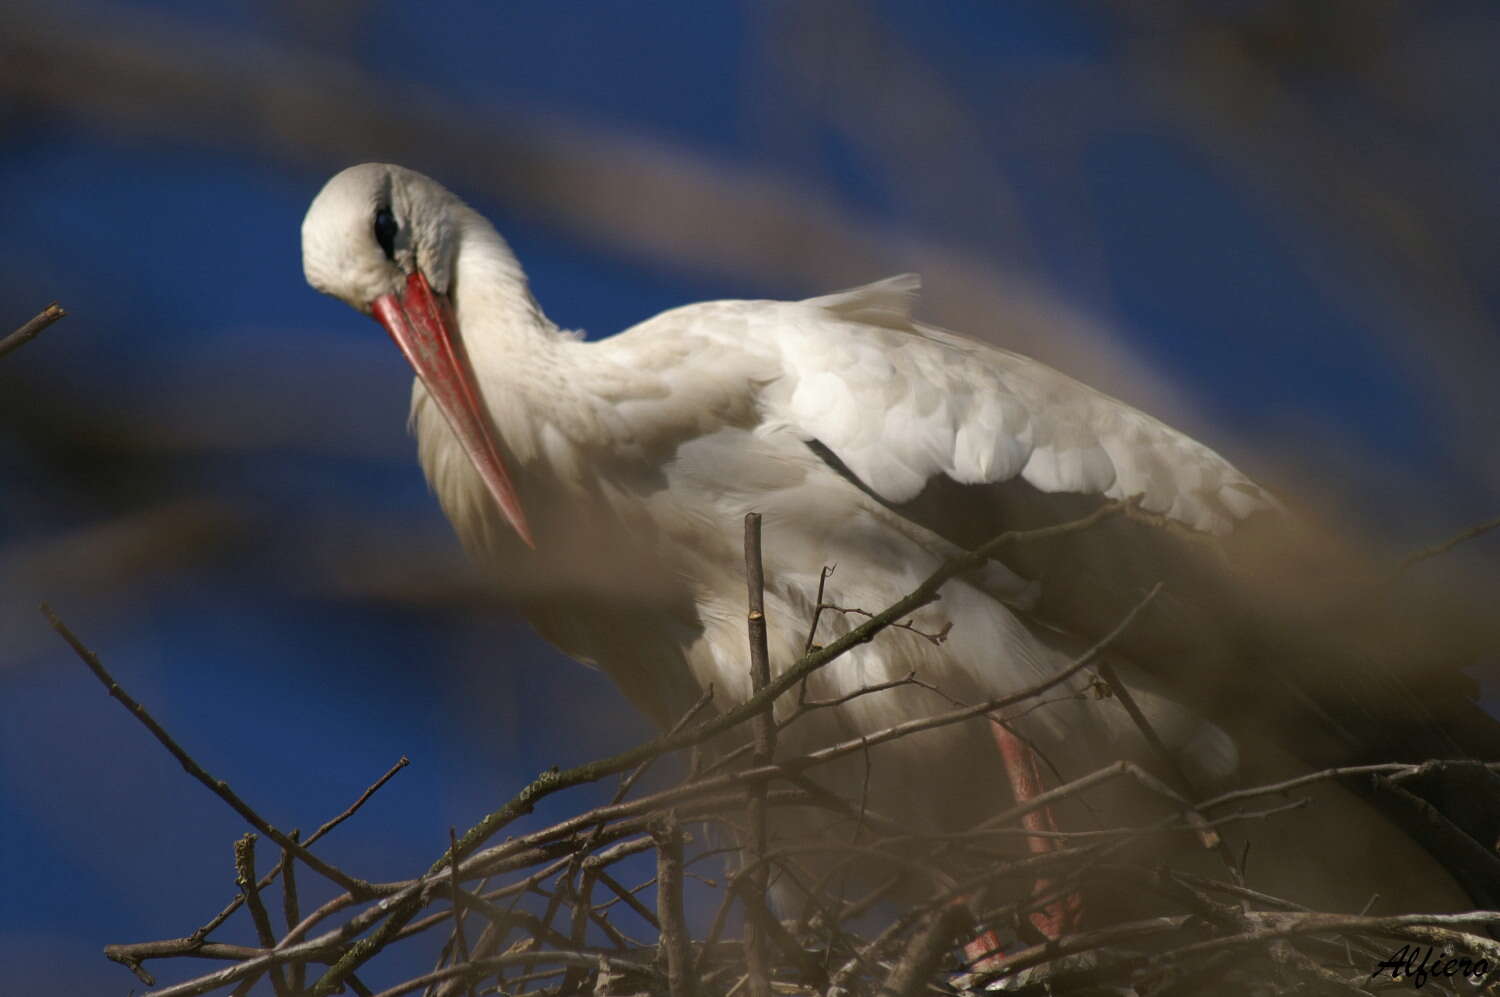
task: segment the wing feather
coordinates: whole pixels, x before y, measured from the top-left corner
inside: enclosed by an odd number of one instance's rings
[[[1138,410],[1031,359],[916,323],[910,313],[920,283],[914,275],[903,275],[858,288],[783,306],[777,337],[787,381],[772,397],[775,419],[822,443],[873,491],[892,504],[908,502],[939,474],[962,484],[993,484],[1019,477],[1043,492],[1097,495],[1112,499],[1139,499],[1145,509],[1167,515],[1198,531],[1224,534],[1238,520],[1275,505],[1274,499],[1211,449]]]

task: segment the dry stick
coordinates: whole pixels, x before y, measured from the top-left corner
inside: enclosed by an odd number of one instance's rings
[[[1392,573],[1393,578],[1400,575],[1418,563],[1445,553],[1462,543],[1480,536],[1500,527],[1500,517],[1478,524],[1460,532],[1441,543],[1414,552],[1401,560]]]
[[[764,578],[761,551],[761,515],[751,512],[744,517],[744,542],[748,603],[747,623],[751,673],[752,692],[758,694],[770,684],[770,670],[767,645],[767,624],[764,611]],[[767,826],[766,797],[767,782],[761,781],[751,786],[747,802],[748,839],[745,848],[747,861],[754,868],[745,886],[758,897],[764,897],[769,884],[769,870],[762,862],[766,849]],[[746,917],[744,929],[745,954],[749,981],[749,997],[771,997],[770,973],[763,928],[756,917]],[[774,753],[776,731],[773,712],[768,710],[751,717],[753,745],[751,766],[760,767],[770,764]]]
[[[907,631],[937,646],[941,646],[950,634],[953,627],[952,621],[948,621],[940,630],[933,632],[923,631],[910,622],[893,623],[890,628]],[[873,617],[873,613],[858,607],[845,607],[829,603],[819,607],[848,615],[856,615],[867,619]]]
[[[825,587],[828,579],[837,568],[833,566],[824,566],[820,571],[819,583],[816,596],[813,615],[803,649],[804,655],[813,651],[817,646],[815,640],[818,626],[822,611],[830,606],[824,602]]]
[[[292,836],[305,847],[309,847],[351,817],[379,790],[402,769],[410,764],[409,758],[404,755],[380,777],[363,791],[357,799],[339,814],[325,822],[303,843],[295,830]],[[192,937],[202,939],[216,929],[243,904],[243,895],[236,897],[214,918],[196,930]],[[278,862],[259,882],[260,889],[265,889],[274,880],[275,876],[286,869],[286,851]]]
[[[145,959],[191,955],[207,955],[206,937],[232,915],[245,901],[244,893],[238,893],[220,913],[185,938],[105,946],[106,957],[125,966],[148,986],[155,986],[154,978],[140,965]],[[326,822],[303,844],[309,846],[353,815],[368,799],[401,769],[410,763],[404,755],[396,764],[362,793],[360,797],[340,814]],[[281,943],[283,947],[304,933],[312,924],[354,901],[346,895],[346,899],[332,902],[339,906],[326,906],[291,930]],[[279,872],[290,876],[292,867],[286,864],[286,851],[283,857],[257,884],[259,889],[267,889]],[[298,964],[293,971],[300,976],[302,969]]]
[[[658,916],[645,907],[635,895],[635,891],[627,888],[601,869],[593,871],[595,878],[604,885],[646,922],[659,931],[662,927],[658,920]],[[664,888],[658,880],[658,890]]]
[[[537,886],[534,891],[547,897],[547,905],[539,919],[546,933],[556,935],[569,945],[574,944],[570,939],[558,932],[553,923],[564,900],[565,894],[572,889],[573,872],[578,863],[578,856],[574,853],[570,858],[567,868],[557,876],[552,892],[548,894]],[[530,972],[534,967],[527,963],[523,968],[523,972]]]
[[[1197,795],[1196,789],[1181,768],[1172,752],[1166,747],[1125,685],[1120,681],[1113,668],[1107,660],[1101,658],[1096,669],[1149,745],[1166,767],[1180,791],[1190,798]],[[1197,808],[1186,807],[1185,815],[1204,847],[1215,850],[1236,882],[1243,886],[1243,877],[1238,864],[1234,861],[1222,836],[1212,829]],[[1162,585],[1158,583],[1152,593],[1159,591]]]
[[[105,957],[124,965],[148,986],[154,985],[154,980],[139,964],[147,958],[202,954],[199,950],[207,937],[244,904],[245,894],[239,893],[212,919],[185,938],[150,942],[105,946]],[[364,790],[357,800],[341,813],[323,824],[303,845],[309,846],[349,818],[377,791],[399,771],[409,764],[409,759],[405,755],[373,784]],[[271,870],[258,881],[258,888],[265,890],[279,873],[292,878],[292,866],[286,863],[286,854],[283,850],[283,856]],[[311,920],[293,928],[282,942],[283,946],[296,939],[311,926]],[[301,965],[294,965],[293,972],[299,980],[303,971]],[[288,878],[289,888],[295,892],[294,879]],[[289,912],[289,925],[299,923],[290,919],[296,915]],[[320,919],[315,912],[313,920]]]
[[[596,872],[592,869],[584,869],[579,877],[576,889],[573,884],[573,875],[570,867],[565,891],[560,889],[559,894],[567,893],[572,907],[572,920],[569,947],[582,950],[587,944],[587,931],[591,918],[594,913],[592,895],[596,880]],[[581,988],[586,972],[573,966],[568,971],[559,985],[559,992],[573,992]]]
[[[230,993],[229,997],[247,997],[250,992],[260,979],[260,974],[244,978]]]
[[[449,867],[452,896],[452,913],[454,925],[454,932],[458,951],[459,965],[467,965],[470,961],[470,953],[463,925],[463,892],[460,885],[458,870],[456,830],[450,826],[450,854],[456,856]],[[473,982],[470,978],[467,989],[473,995]]]
[[[458,841],[459,854],[467,854],[512,821],[533,811],[538,800],[567,788],[592,782],[664,754],[702,742],[768,710],[777,697],[815,671],[855,647],[873,640],[882,630],[938,598],[940,588],[949,580],[983,565],[1002,548],[1012,544],[1043,540],[1085,530],[1114,515],[1126,514],[1153,522],[1164,522],[1163,518],[1140,512],[1135,502],[1105,504],[1086,517],[1053,526],[1003,533],[974,550],[946,561],[906,596],[826,646],[809,653],[774,678],[758,693],[700,726],[658,738],[615,755],[568,769],[545,771],[500,808],[483,817]],[[421,892],[414,883],[388,898],[384,912],[388,919],[378,930],[353,945],[314,985],[311,997],[325,997],[337,988],[345,975],[369,959],[412,919],[421,907]],[[457,857],[445,853],[429,868],[429,876]],[[1051,684],[1062,681],[1072,672],[1066,672]]]
[[[890,997],[914,997],[923,990],[938,968],[944,955],[950,950],[959,934],[971,926],[972,918],[964,904],[956,902],[945,905],[929,916],[923,928],[912,936],[902,957],[892,969],[881,987],[881,993]]]
[[[331,900],[305,919],[272,951],[202,942],[195,950],[186,938],[142,945],[160,949],[147,955],[193,955],[239,960],[239,965],[176,984],[155,993],[155,997],[193,997],[252,975],[262,974],[270,964],[299,960],[319,960],[328,962],[345,951],[343,946],[386,916],[386,908],[372,905],[345,924],[312,940],[294,945],[293,940],[307,931],[312,924],[354,902],[345,894]],[[522,882],[495,891],[500,894],[531,885],[557,872],[573,860],[566,855]],[[414,892],[424,892],[429,879],[415,880],[389,901],[394,907]],[[421,923],[421,929],[449,919],[448,912],[442,912]],[[626,842],[609,849],[600,856],[617,853],[617,857],[625,857],[625,847],[638,842]],[[539,920],[532,918],[531,932],[539,937],[549,934]],[[720,807],[742,798],[742,794],[713,799],[713,806]],[[393,939],[408,937],[420,929],[418,924],[394,933]],[[475,909],[484,910],[477,898],[466,897],[466,902]],[[640,851],[650,846],[650,838],[638,839]],[[517,958],[523,961],[532,957],[522,952]],[[531,916],[516,914],[517,919]],[[560,936],[555,936],[558,941],[567,942]]]
[[[710,682],[699,699],[668,729],[668,735],[675,735],[685,728],[701,711],[711,704],[714,696],[714,687]],[[622,779],[611,801],[613,803],[619,803],[626,797],[639,779],[648,769],[655,758],[648,758]]]
[[[1500,911],[1472,911],[1452,914],[1419,913],[1376,917],[1320,913],[1274,912],[1251,912],[1247,919],[1258,926],[1243,935],[1216,938],[1192,944],[1154,956],[1152,962],[1177,961],[1199,953],[1222,948],[1256,944],[1262,941],[1308,934],[1349,933],[1390,935],[1412,938],[1436,944],[1457,944],[1481,955],[1494,965],[1500,962],[1500,943],[1464,928],[1484,930],[1500,924]]]
[[[234,851],[237,886],[244,892],[258,938],[263,948],[270,949],[276,944],[268,913],[260,895],[254,870],[254,847],[257,836],[248,832],[235,842]],[[278,997],[289,997],[285,979],[280,966],[272,966],[271,973],[273,988]]]
[[[51,325],[67,314],[55,301],[18,329],[0,341],[0,358],[17,349],[34,338]]]
[[[737,895],[746,912],[747,921],[755,922],[761,935],[767,940],[774,942],[789,963],[795,966],[799,976],[819,988],[826,980],[826,974],[822,966],[790,934],[774,916],[767,906],[764,894],[755,892],[749,876],[734,878],[729,885],[729,892]]]
[[[301,920],[300,906],[295,875],[295,862],[291,861],[288,853],[283,850],[279,864],[282,871],[283,901],[283,915],[289,933]],[[293,994],[301,994],[305,985],[305,964],[299,962],[289,965],[289,985]],[[291,836],[296,841],[299,837],[300,832],[294,829]],[[274,868],[268,877],[275,876]]]
[[[1430,760],[1419,764],[1405,763],[1383,763],[1329,768],[1306,774],[1277,783],[1231,791],[1201,802],[1198,806],[1201,811],[1207,811],[1234,802],[1259,796],[1281,793],[1312,783],[1355,776],[1385,776],[1393,782],[1419,776],[1440,767],[1474,767],[1500,773],[1500,762],[1481,762],[1470,759]]]
[[[1283,938],[1314,934],[1362,933],[1408,937],[1434,944],[1461,945],[1500,963],[1500,943],[1459,929],[1471,926],[1482,928],[1500,921],[1500,912],[1479,911],[1456,914],[1418,914],[1377,917],[1317,913],[1249,911],[1240,913],[1245,923],[1254,926],[1250,931],[1187,944],[1144,959],[1127,960],[1109,971],[1135,972],[1142,964],[1157,970],[1197,955],[1266,943]],[[1003,976],[1049,962],[1063,956],[1172,932],[1191,922],[1191,915],[1172,915],[1071,934],[1044,944],[1032,946],[1005,957],[995,971]]]
[[[612,952],[549,950],[540,952],[508,953],[474,962],[471,967],[449,967],[400,983],[371,997],[402,997],[423,987],[465,975],[470,969],[477,980],[495,970],[532,961],[559,964],[563,966],[597,970],[601,963],[649,977],[652,969],[647,965],[636,961],[618,959]]]
[[[352,877],[316,856],[269,823],[230,789],[227,783],[212,776],[183,749],[150,714],[146,709],[121,688],[100,661],[47,605],[40,607],[54,629],[62,636],[105,687],[109,693],[140,721],[173,756],[186,771],[227,803],[249,823],[283,848],[356,897],[371,897],[375,892],[369,882]]]
[[[900,687],[919,684],[914,671],[910,671],[901,678],[871,685],[867,685],[847,694],[824,700],[803,700],[797,704],[798,710],[784,721],[777,724],[778,731],[786,729],[798,719],[816,710],[837,707],[859,698]]]
[[[693,963],[690,950],[690,938],[685,920],[682,887],[683,836],[675,813],[668,811],[651,830],[657,853],[657,919],[659,923],[659,944],[665,956],[669,997],[694,997]],[[621,892],[623,898],[631,895]]]

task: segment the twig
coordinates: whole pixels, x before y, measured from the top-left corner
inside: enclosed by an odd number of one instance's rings
[[[306,844],[311,845],[354,814],[380,789],[395,775],[402,769],[410,764],[408,757],[404,755],[378,779],[363,791],[359,797],[340,814],[321,825],[307,840]]]
[[[229,997],[248,997],[248,995],[253,988],[260,980],[260,975],[257,974],[246,978],[240,981],[230,993]]]
[[[459,965],[467,965],[470,961],[470,952],[463,924],[463,892],[461,888],[458,873],[458,856],[456,830],[450,826],[450,854],[455,856],[449,867],[452,896],[452,913]],[[468,980],[468,993],[473,994],[472,980]]]
[[[659,923],[659,944],[664,953],[667,971],[669,997],[694,997],[696,989],[692,975],[693,965],[690,950],[690,940],[684,917],[682,887],[683,840],[675,814],[668,811],[653,828],[652,836],[656,844],[657,858],[657,919]]]
[[[373,995],[371,997],[400,997],[427,986],[460,976],[471,975],[477,980],[498,969],[531,961],[554,964],[586,970],[598,970],[603,959],[610,966],[651,978],[655,976],[650,966],[637,961],[620,959],[613,953],[586,951],[547,950],[522,953],[509,953],[481,960],[477,960],[468,967],[450,966],[407,981]]]
[[[1185,796],[1190,798],[1197,795],[1197,791],[1178,763],[1177,758],[1162,741],[1124,683],[1120,680],[1107,659],[1100,659],[1097,668],[1098,673],[1109,686],[1114,696],[1122,706],[1152,750],[1160,760]],[[1204,847],[1215,850],[1226,867],[1242,886],[1243,881],[1238,865],[1234,862],[1222,837],[1212,829],[1199,811],[1189,805],[1184,813]],[[1153,592],[1162,588],[1159,582]]]
[[[236,877],[236,884],[244,893],[259,940],[263,948],[270,949],[274,947],[275,941],[268,913],[260,895],[254,870],[254,847],[257,836],[248,832],[235,842],[234,850]],[[270,972],[274,991],[278,997],[289,997],[286,982],[280,966],[272,966]]]
[[[776,944],[791,965],[795,966],[800,976],[820,989],[826,980],[826,975],[821,965],[806,952],[771,913],[766,904],[764,894],[755,892],[751,884],[751,876],[734,877],[729,886],[729,892],[737,894],[745,910],[747,921],[755,923],[762,937]]]
[[[1445,553],[1463,543],[1476,538],[1500,527],[1500,517],[1480,523],[1462,531],[1442,542],[1414,552],[1408,555],[1399,562],[1391,574],[1394,579],[1418,563]]]
[[[682,714],[667,732],[671,736],[681,731],[712,703],[714,696],[714,686],[710,682],[698,700]],[[624,799],[640,778],[649,768],[655,758],[648,758],[642,762],[622,779],[611,801],[617,803]]]
[[[812,618],[810,622],[807,636],[804,643],[803,654],[811,653],[816,647],[815,639],[822,611],[829,606],[823,601],[827,581],[836,570],[836,566],[830,565],[821,569]]]
[[[953,628],[953,624],[950,620],[940,630],[933,632],[923,631],[910,622],[903,622],[891,624],[890,629],[904,630],[924,639],[936,646],[941,646],[946,640]],[[820,608],[827,609],[848,615],[857,615],[868,619],[873,618],[874,614],[866,610],[855,607],[845,607],[829,603],[820,604]]]
[[[66,315],[66,311],[55,302],[50,304],[38,314],[15,331],[0,340],[0,358],[23,346],[51,325]]]
[[[939,908],[929,916],[922,929],[913,934],[901,958],[892,969],[881,988],[881,993],[893,997],[914,997],[924,989],[938,968],[943,957],[952,947],[956,938],[972,923],[972,916],[961,902],[951,902]]]
[[[291,861],[288,853],[283,850],[279,863],[282,873],[283,916],[289,932],[301,921],[300,907],[295,874],[295,862]],[[292,964],[289,968],[288,984],[293,994],[299,994],[303,991],[305,983],[305,966],[301,962]],[[299,832],[294,829],[290,836],[295,840],[299,838]],[[274,877],[275,868],[261,882]]]
[[[750,658],[752,693],[759,694],[771,683],[767,643],[767,625],[764,609],[764,577],[761,550],[761,515],[751,512],[744,517],[744,542],[748,603],[747,623]],[[767,783],[762,781],[751,786],[747,802],[748,839],[745,843],[746,859],[752,870],[745,885],[757,898],[764,897],[769,884],[769,870],[764,864],[767,830],[766,799]],[[744,932],[749,997],[771,997],[770,974],[763,926],[756,917],[746,917]],[[752,716],[750,722],[754,747],[751,762],[754,767],[768,766],[774,754],[776,729],[773,710],[769,708]]]
[[[803,700],[798,703],[798,711],[786,720],[778,725],[778,730],[783,730],[788,727],[796,720],[814,710],[836,707],[865,696],[909,685],[919,685],[915,672],[909,672],[902,678],[864,686],[849,693],[835,698],[823,700]]]
[[[321,859],[271,825],[229,788],[227,783],[212,776],[177,743],[143,706],[124,691],[104,667],[97,656],[83,644],[49,606],[43,604],[42,611],[50,623],[106,688],[109,693],[140,721],[173,756],[186,771],[227,803],[251,825],[324,876],[357,897],[368,897],[375,893],[372,884],[351,876]]]
[[[1234,802],[1259,796],[1281,793],[1312,783],[1354,776],[1385,776],[1394,782],[1419,776],[1439,766],[1470,766],[1500,773],[1500,762],[1480,762],[1468,759],[1429,761],[1418,764],[1404,763],[1386,763],[1328,768],[1276,783],[1230,791],[1201,802],[1199,810],[1206,811]]]
[[[658,916],[645,907],[635,895],[637,891],[629,889],[601,869],[594,872],[596,878],[646,922],[659,931],[662,927],[658,920]],[[663,888],[659,882],[657,886],[658,890]]]

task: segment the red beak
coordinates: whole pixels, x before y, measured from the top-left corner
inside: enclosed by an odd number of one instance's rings
[[[375,318],[387,329],[426,387],[512,527],[529,547],[535,547],[521,504],[499,454],[489,418],[481,406],[474,379],[456,333],[456,323],[447,300],[436,295],[420,271],[409,275],[404,293],[381,295],[370,306]]]

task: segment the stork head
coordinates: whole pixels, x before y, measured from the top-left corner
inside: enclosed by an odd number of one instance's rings
[[[500,448],[465,353],[452,302],[455,263],[467,224],[473,224],[472,213],[457,197],[426,176],[398,166],[369,163],[348,168],[330,179],[311,204],[302,226],[304,273],[312,287],[343,301],[382,324],[410,362],[510,524],[529,546],[534,543],[517,495],[500,456]]]

